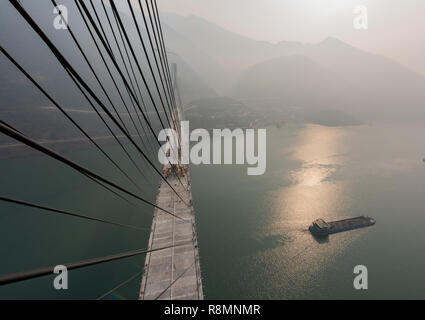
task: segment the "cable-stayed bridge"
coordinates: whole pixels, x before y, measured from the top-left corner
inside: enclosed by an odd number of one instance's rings
[[[159,299],[186,300],[203,299],[202,279],[200,267],[198,243],[196,230],[195,215],[192,198],[189,169],[189,165],[180,165],[177,175],[170,174],[171,166],[167,165],[163,167],[169,181],[184,198],[178,199],[168,185],[162,181],[158,190],[157,199],[157,204],[173,212],[176,216],[171,216],[161,211],[156,209],[152,225],[149,243],[149,249],[160,248],[164,246],[173,246],[165,250],[148,253],[146,257],[145,269],[142,281],[139,299]],[[178,183],[177,177],[185,177],[183,184]],[[181,107],[177,112],[178,118],[181,122]]]
[[[140,249],[71,262],[58,261],[57,265],[64,265],[69,270],[79,269],[136,256],[146,255],[144,268],[118,284],[111,283],[111,290],[96,298],[102,299],[115,292],[134,279],[141,277],[139,299],[203,299],[197,237],[188,166],[169,163],[163,166],[158,165],[157,157],[161,144],[157,137],[159,130],[173,127],[176,141],[180,141],[179,124],[182,118],[180,96],[177,85],[176,65],[171,73],[156,0],[133,1],[127,0],[114,1],[78,0],[72,1],[74,12],[80,19],[69,25],[61,11],[57,12],[66,24],[69,41],[79,54],[80,62],[94,81],[90,81],[80,72],[81,66],[73,63],[37,21],[27,7],[25,1],[9,0],[9,4],[19,18],[49,51],[63,70],[63,77],[68,77],[90,108],[89,112],[96,115],[103,125],[107,136],[111,138],[137,174],[130,173],[127,168],[103,147],[75,117],[69,106],[63,105],[57,94],[52,92],[7,49],[7,43],[1,44],[0,50],[4,58],[20,72],[28,83],[32,84],[62,115],[128,183],[124,184],[102,175],[95,167],[87,167],[54,150],[46,143],[35,139],[13,124],[0,119],[0,133],[11,139],[18,145],[24,145],[60,163],[121,200],[135,205],[142,204],[149,206],[154,212],[149,243],[139,243]],[[133,230],[147,230],[150,226],[138,226],[110,219],[95,217],[89,214],[0,195],[0,201],[57,214]],[[0,286],[54,274],[54,265],[7,274],[0,274]],[[144,196],[140,187],[141,182],[154,184],[160,180],[156,202]],[[85,41],[81,41],[81,32],[73,32],[77,22],[83,29],[96,51],[89,53]],[[127,8],[126,16],[117,6],[117,2]],[[57,0],[50,0],[52,9],[58,6]]]

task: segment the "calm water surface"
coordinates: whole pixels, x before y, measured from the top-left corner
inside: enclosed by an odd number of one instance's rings
[[[265,176],[246,176],[246,168],[234,166],[192,166],[193,193],[198,219],[201,261],[206,297],[212,299],[226,298],[295,299],[324,299],[425,298],[425,184],[425,163],[421,162],[425,155],[425,126],[393,125],[369,125],[350,127],[326,127],[315,125],[300,127],[268,128],[267,169]],[[309,223],[318,218],[329,220],[359,216],[368,214],[378,221],[373,227],[332,235],[325,241],[315,240],[308,231]],[[366,265],[369,272],[369,288],[366,292],[353,290],[353,267],[360,264]]]
[[[425,125],[367,125],[352,127],[328,127],[309,125],[267,129],[267,170],[263,176],[247,176],[245,166],[225,165],[191,166],[194,202],[196,210],[204,291],[208,299],[324,299],[425,298],[425,163],[421,161],[425,156]],[[2,274],[141,248],[147,245],[149,231],[130,231],[8,204],[0,203],[0,268]],[[0,194],[130,224],[150,227],[153,209],[139,204],[137,209],[63,166],[42,156],[2,160]],[[46,298],[66,299],[73,298],[94,299],[139,271],[144,262],[144,255],[71,272],[68,291],[54,291],[51,277],[0,287],[0,298]],[[373,227],[332,235],[325,242],[314,239],[308,231],[309,223],[318,218],[339,219],[368,214],[378,221]],[[78,151],[68,156],[130,188],[135,189],[94,151]],[[353,290],[353,267],[360,264],[366,265],[369,272],[369,288],[366,292]],[[106,298],[112,299],[136,299],[140,284],[140,277]],[[152,185],[142,184],[143,193],[150,201],[155,199],[156,179]],[[122,164],[140,182],[143,178],[122,158]],[[109,148],[110,153],[120,155],[119,149]]]
[[[80,174],[42,155],[0,161],[1,182],[0,187],[0,194],[6,196],[74,212],[81,214],[147,228],[143,231],[128,229],[51,213],[41,210],[0,202],[0,273],[3,274],[109,255],[147,247],[153,212],[152,208],[139,202],[132,200],[137,206],[133,206],[107,191]],[[69,290],[58,290],[53,289],[53,276],[45,277],[0,287],[0,298],[37,299],[96,299],[138,272],[144,266],[144,255],[80,269],[69,271]],[[150,185],[143,183],[143,179],[123,156],[119,148],[107,147],[106,150],[137,180],[142,191],[138,191],[116,168],[109,164],[97,150],[78,151],[66,155],[72,159],[132,191],[141,193],[149,200],[154,201],[157,183]],[[108,295],[107,299],[136,299],[140,285],[140,277],[116,292]]]

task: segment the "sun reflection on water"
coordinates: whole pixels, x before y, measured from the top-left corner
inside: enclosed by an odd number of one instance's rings
[[[275,206],[276,214],[276,218],[284,220],[294,220],[304,223],[308,223],[315,219],[320,218],[335,217],[345,204],[342,201],[344,193],[344,183],[332,180],[332,174],[336,172],[339,166],[344,165],[344,147],[342,139],[344,134],[343,129],[338,127],[326,127],[315,125],[309,125],[301,132],[299,143],[294,147],[293,154],[293,158],[301,163],[299,168],[290,173],[292,184],[289,186],[278,190]]]
[[[346,182],[334,179],[333,174],[337,172],[340,167],[345,165],[344,127],[327,127],[315,125],[308,125],[299,133],[299,139],[291,151],[291,157],[300,163],[298,167],[289,174],[291,183],[286,186],[272,192],[269,199],[273,202],[271,216],[267,224],[267,234],[283,234],[290,239],[284,246],[265,254],[263,262],[275,264],[269,268],[274,274],[270,275],[270,285],[274,285],[274,280],[281,286],[297,286],[300,292],[307,290],[318,283],[321,274],[325,267],[329,267],[336,254],[351,242],[352,238],[342,237],[337,242],[328,240],[322,241],[313,238],[307,229],[313,220],[320,218],[327,220],[333,220],[346,215],[349,209],[349,198]],[[288,172],[284,170],[283,174],[287,176]],[[281,261],[279,264],[271,261]]]

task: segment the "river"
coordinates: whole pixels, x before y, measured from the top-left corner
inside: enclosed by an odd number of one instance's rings
[[[328,127],[316,125],[291,125],[267,129],[267,169],[263,176],[248,176],[244,165],[191,165],[192,188],[196,213],[204,291],[206,299],[344,299],[425,298],[425,231],[425,170],[424,125],[374,124],[348,127]],[[134,231],[21,207],[16,205],[0,203],[0,266],[1,274],[95,257],[146,247],[150,230]],[[0,194],[138,226],[150,227],[153,209],[139,203],[137,208],[108,193],[79,174],[43,156],[33,156],[2,160]],[[54,290],[52,276],[0,287],[0,298],[78,299],[95,299],[138,272],[144,263],[144,255],[69,272],[69,290]],[[332,235],[323,240],[313,238],[307,228],[314,219],[334,220],[366,214],[376,219],[376,226]],[[130,188],[130,184],[94,150],[72,152],[69,157]],[[140,277],[105,298],[111,299],[136,299],[140,284]],[[368,290],[355,290],[353,285],[355,265],[365,265],[368,270]],[[119,148],[107,147],[108,151],[139,181],[144,180],[122,156]],[[153,178],[153,184],[140,183],[146,199],[154,200],[157,183]]]
[[[214,299],[342,299],[425,298],[425,231],[425,163],[421,160],[425,155],[425,125],[377,124],[347,127],[328,127],[313,125],[297,127],[269,128],[267,134],[267,170],[263,176],[246,176],[246,169],[239,166],[192,166],[193,195],[197,214],[201,262],[206,298]],[[313,219],[322,218],[328,221],[367,214],[377,220],[376,226],[332,235],[326,241],[316,240],[307,229]],[[368,270],[368,290],[355,290],[353,286],[354,275],[353,270],[356,265],[365,265]]]

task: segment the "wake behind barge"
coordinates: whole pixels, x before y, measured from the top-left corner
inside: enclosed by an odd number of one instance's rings
[[[318,219],[313,222],[309,229],[312,234],[316,236],[326,236],[330,234],[346,231],[359,228],[370,226],[375,224],[375,219],[365,216],[358,216],[360,217],[351,218],[337,221],[327,222],[322,219]]]

